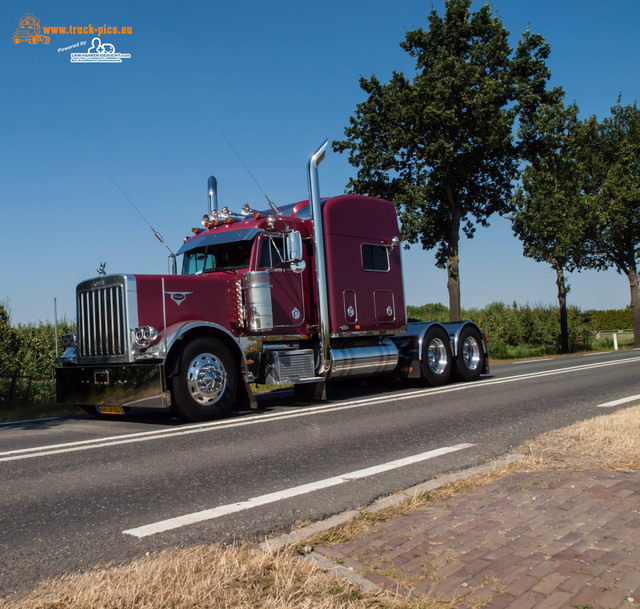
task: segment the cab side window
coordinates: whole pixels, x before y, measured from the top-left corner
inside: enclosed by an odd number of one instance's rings
[[[260,268],[271,268],[281,266],[286,259],[285,254],[284,239],[280,236],[273,237],[262,237],[259,264]]]
[[[385,245],[369,244],[362,244],[362,261],[363,269],[367,271],[388,272],[390,268],[389,263],[388,249]]]

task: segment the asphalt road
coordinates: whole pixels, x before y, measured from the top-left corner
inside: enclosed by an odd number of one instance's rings
[[[472,466],[513,450],[524,441],[546,431],[640,402],[640,350],[492,366],[491,374],[472,384],[459,383],[440,388],[423,388],[417,385],[372,383],[342,385],[329,390],[329,403],[299,403],[289,391],[261,398],[261,410],[241,412],[227,420],[205,424],[180,424],[164,413],[138,412],[116,420],[95,420],[86,415],[0,425],[0,595],[30,586],[47,577],[111,562],[120,563],[161,548],[240,539],[256,539],[289,529],[297,521],[317,520],[424,481],[440,473]],[[612,407],[601,405],[625,399]]]

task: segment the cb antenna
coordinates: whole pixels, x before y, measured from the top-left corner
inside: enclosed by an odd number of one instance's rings
[[[175,254],[174,254],[158,231],[155,230],[147,219],[131,199],[111,175],[111,179],[124,196],[138,213],[149,227],[157,239],[167,248],[171,255],[175,258]]]
[[[275,204],[269,198],[258,182],[257,180],[251,171],[224,133],[221,130],[221,134],[224,138],[231,149],[245,168],[256,185],[262,193],[268,202],[273,211],[278,215],[282,214],[281,213]]]

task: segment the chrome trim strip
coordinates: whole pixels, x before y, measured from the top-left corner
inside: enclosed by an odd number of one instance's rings
[[[379,330],[373,331],[371,330],[367,331],[355,330],[336,333],[331,333],[331,339],[365,337],[378,337],[393,336],[406,333],[406,328],[402,328],[395,330]]]

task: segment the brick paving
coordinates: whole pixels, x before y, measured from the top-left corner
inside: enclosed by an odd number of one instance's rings
[[[640,473],[627,471],[557,471],[519,472],[450,500],[376,524],[366,536],[348,544],[314,547],[315,551],[358,573],[385,589],[418,598],[456,599],[461,609],[484,606],[488,609],[525,609],[542,608],[611,609],[640,607]]]

